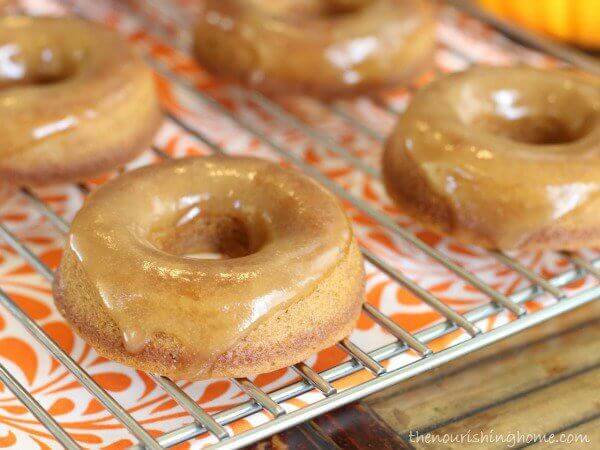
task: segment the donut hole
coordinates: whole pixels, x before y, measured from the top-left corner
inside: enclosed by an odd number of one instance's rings
[[[0,89],[22,86],[41,86],[59,83],[72,77],[76,71],[76,64],[73,57],[71,57],[51,48],[45,48],[28,51],[19,52],[16,50],[5,55],[0,54],[0,64],[3,68],[0,71]]]
[[[343,16],[344,15],[354,13],[359,11],[373,1],[371,0],[329,0],[324,3],[322,14],[329,17]]]
[[[471,88],[462,90],[458,113],[464,124],[493,135],[500,136],[521,143],[535,145],[556,145],[572,143],[586,136],[591,130],[597,114],[592,106],[581,93],[571,90],[552,89],[554,87],[541,84],[541,86],[531,85],[526,89],[512,88],[494,89],[488,90],[484,88],[479,91]]]
[[[283,0],[275,2],[262,0],[252,0],[254,6],[265,12],[274,16],[286,16],[292,18],[304,17],[307,18],[333,18],[354,13],[359,11],[372,2],[373,0]]]
[[[69,70],[66,70],[58,72],[40,72],[33,74],[27,79],[27,83],[31,85],[44,85],[55,84],[66,80],[70,78],[73,72]]]
[[[190,219],[163,230],[154,230],[151,240],[155,246],[161,250],[174,255],[188,258],[203,259],[228,259],[244,257],[254,253],[261,247],[265,240],[264,234],[259,227],[251,227],[243,218],[232,215],[206,214],[200,214]]]
[[[473,121],[472,125],[489,133],[503,136],[514,141],[528,144],[541,145],[564,144],[574,142],[586,135],[589,128],[589,124],[584,123],[579,126],[574,127],[563,119],[547,115],[531,116],[510,120],[497,115],[482,115]]]

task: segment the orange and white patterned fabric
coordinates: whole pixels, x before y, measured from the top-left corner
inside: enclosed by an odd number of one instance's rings
[[[275,142],[312,165],[357,197],[388,215],[430,245],[443,252],[503,293],[513,293],[529,283],[481,250],[461,245],[418,227],[391,203],[379,182],[352,168],[345,160],[264,111],[249,98],[210,77],[187,56],[153,37],[153,30],[146,29],[139,15],[156,14],[150,22],[177,42],[185,43],[184,25],[176,22],[190,2],[180,2],[178,15],[150,8],[132,13],[105,0],[77,0],[71,3],[78,12],[116,28],[170,69],[191,82],[196,88],[210,93],[231,110],[266,134]],[[49,283],[11,249],[7,244],[0,240],[0,287],[51,337],[153,435],[159,435],[191,423],[191,419],[148,375],[100,357],[70,329],[53,305]],[[0,307],[0,360],[83,447],[117,450],[136,444],[129,432],[26,332],[20,323]],[[347,204],[347,208],[361,243],[461,313],[490,301],[484,295],[398,237],[386,232],[365,214]],[[517,46],[482,25],[451,10],[442,11],[439,27],[440,47],[436,56],[438,72],[461,70],[473,62],[505,65],[523,61],[537,65],[555,65],[551,59]],[[267,145],[190,94],[185,89],[157,76],[157,82],[164,107],[194,126],[228,152],[281,160]],[[367,300],[412,333],[440,321],[443,317],[371,265],[367,264]],[[16,196],[0,210],[0,220],[48,266],[55,268],[60,258],[64,236],[22,196]],[[282,99],[284,106],[321,131],[332,136],[373,167],[377,167],[382,147],[376,140],[358,132],[313,99]],[[8,390],[0,384],[0,449],[57,449],[61,447]],[[239,403],[247,399],[230,381],[221,379],[195,383],[183,382],[179,385],[206,410],[214,412]],[[211,149],[167,118],[156,139],[156,146],[174,157],[208,154]],[[73,185],[62,185],[37,190],[41,199],[68,222],[85,200],[82,191]],[[370,99],[362,98],[340,104],[384,136],[393,125],[393,117]],[[530,252],[517,255],[524,264],[547,278],[571,268],[568,262],[557,253]],[[350,339],[364,349],[374,349],[395,340],[364,314]],[[412,91],[433,78],[436,71],[421,75],[412,86],[389,91],[384,100],[399,111],[409,103]],[[23,0],[20,5],[29,14],[68,14],[70,9],[50,0]],[[298,378],[289,368],[256,377],[255,382],[269,392]],[[329,348],[306,361],[319,371],[333,366],[346,359],[338,348]],[[234,434],[269,420],[265,413],[258,413],[227,426]],[[323,398],[313,391],[283,403],[289,412]],[[364,370],[334,383],[340,391],[373,377]],[[429,344],[438,351],[467,338],[462,332],[454,332]],[[506,312],[476,324],[487,331],[514,318]],[[390,370],[415,360],[416,355],[408,351],[384,362]],[[197,449],[215,441],[212,436],[205,435],[176,448]],[[128,168],[155,163],[158,157],[149,151],[130,164]],[[564,288],[570,293],[590,287],[594,281],[585,278]],[[543,296],[526,304],[529,310],[537,309],[554,300]],[[116,173],[86,183],[92,189]],[[598,255],[591,251],[585,257]]]

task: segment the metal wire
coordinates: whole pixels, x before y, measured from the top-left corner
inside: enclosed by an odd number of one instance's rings
[[[227,423],[259,410],[266,401],[262,399],[262,403],[244,404],[232,409],[225,411],[214,416],[215,420],[220,424]],[[181,428],[158,438],[161,444],[167,446],[184,441],[205,431],[202,426],[195,425]],[[420,341],[427,342],[450,332],[456,328],[449,323],[434,326],[413,335]],[[274,403],[299,395],[312,387],[311,384],[296,384],[273,393],[270,397]],[[351,373],[361,366],[345,363],[324,372],[320,375],[327,382]],[[375,361],[386,359],[408,348],[397,344],[391,344],[368,354]],[[472,321],[480,320],[500,311],[492,304],[487,304],[466,314],[467,320]],[[587,301],[600,295],[600,286],[589,290],[579,297],[568,302],[561,302],[561,305],[577,306],[582,302]],[[579,277],[580,273],[570,271],[552,280],[554,285],[559,286],[567,283]],[[512,300],[518,303],[524,302],[536,293],[535,289],[529,288],[514,295]],[[527,320],[541,320],[538,316],[551,317],[551,307],[536,313],[536,319],[531,318]],[[336,404],[343,404],[339,401],[336,396]],[[600,259],[593,264],[600,265]],[[438,359],[436,354],[430,359]],[[279,410],[271,408],[280,415]],[[32,255],[30,252],[24,255]]]
[[[403,275],[368,249],[362,248],[364,257],[393,279],[400,283],[430,306],[441,314],[453,323],[463,328],[473,337],[482,331],[472,323],[449,307],[428,291],[424,289],[414,282]],[[508,300],[507,304],[512,305],[511,308],[516,308],[520,312],[522,307]]]
[[[559,289],[553,286],[546,280],[534,272],[520,264],[515,264],[515,260],[511,258],[504,253],[499,251],[494,251],[494,253],[498,259],[502,261],[506,265],[519,273],[538,286],[558,299],[564,298],[567,295]]]
[[[22,188],[20,192],[32,202],[34,207],[56,227],[60,232],[64,234],[68,232],[69,226],[67,222],[56,214],[35,194],[31,190],[27,188]]]
[[[399,340],[406,343],[408,346],[424,356],[432,355],[432,350],[422,343],[408,332],[394,322],[371,304],[365,303],[364,308],[368,315],[381,325],[385,329],[395,336]]]
[[[234,380],[239,387],[252,399],[271,413],[274,417],[278,417],[284,415],[285,411],[279,404],[272,400],[272,398],[256,385],[246,378],[236,378]]]
[[[393,220],[375,210],[367,203],[349,194],[340,186],[278,144],[251,124],[233,114],[215,100],[196,90],[185,80],[168,72],[163,72],[168,79],[187,88],[199,100],[220,112],[267,144],[283,158],[310,174],[393,233],[397,234],[490,297],[494,301],[460,315],[430,293],[413,282],[368,249],[362,248],[364,257],[393,279],[406,287],[448,319],[414,334],[409,333],[371,305],[364,305],[365,312],[399,340],[367,353],[346,338],[338,345],[354,359],[318,373],[302,362],[292,367],[303,379],[269,394],[245,378],[234,380],[252,400],[210,416],[174,382],[164,377],[153,376],[154,380],[194,418],[194,423],[169,432],[155,440],[80,367],[65,353],[0,289],[0,301],[27,329],[44,346],[148,448],[156,449],[186,441],[208,430],[221,440],[214,447],[234,448],[251,443],[276,432],[414,375],[422,372],[599,297],[600,286],[596,286],[569,298],[569,302],[558,302],[526,316],[523,303],[545,291],[559,299],[567,297],[560,287],[588,273],[599,278],[600,259],[590,262],[576,255],[566,254],[578,269],[568,271],[548,281],[505,254],[494,255],[504,264],[535,284],[507,297],[497,292],[481,280],[397,225]],[[282,120],[333,151],[360,170],[377,179],[380,172],[367,166],[329,136],[307,125],[261,94],[251,93],[253,100]],[[9,387],[66,448],[78,448],[69,436],[27,392],[0,365],[0,380],[12,383]],[[53,273],[30,249],[16,238],[4,225],[0,223],[0,236],[45,278],[52,282]],[[271,413],[274,419],[245,433],[231,437],[223,425],[264,409]],[[430,341],[454,331],[460,326],[472,336],[467,341],[435,354],[426,345]],[[31,191],[23,188],[22,193],[41,214],[63,233],[68,232],[68,224]],[[286,414],[280,403],[315,388],[324,394],[324,398],[311,405]],[[364,367],[376,375],[373,379],[339,393],[330,383]],[[474,323],[498,313],[503,307],[522,317],[483,334]],[[388,372],[381,362],[409,349],[417,351],[423,357],[408,366]],[[380,142],[383,136],[333,104],[325,106],[360,132]],[[224,149],[193,127],[169,112],[168,117],[178,126],[188,132],[216,153],[225,154]],[[161,158],[169,156],[155,145],[153,149]],[[90,190],[84,185],[78,185],[81,192],[86,195]],[[397,113],[395,109],[384,105],[389,112]]]
[[[386,372],[386,369],[378,362],[372,358],[365,352],[361,350],[358,346],[352,343],[347,337],[340,342],[339,341],[338,346],[351,355],[366,368],[374,374],[378,376]]]
[[[347,404],[404,380],[437,367],[442,363],[452,360],[498,341],[506,337],[533,326],[548,318],[547,314],[555,315],[570,310],[569,302],[559,302],[551,307],[526,316],[462,343],[443,350],[430,358],[423,358],[407,366],[401,370],[387,372],[361,384],[347,389],[331,397],[318,401],[303,408],[289,413],[274,421],[257,426],[250,431],[233,437],[214,446],[213,448],[239,448],[265,438],[273,434],[322,414],[331,410],[331,401],[335,398],[335,406],[337,407]],[[596,289],[587,296],[579,297],[574,301],[578,306],[587,302],[592,298],[600,294],[600,289]]]
[[[380,179],[381,175],[378,169],[368,165],[361,159],[355,156],[344,147],[338,144],[335,140],[303,122],[289,113],[283,108],[260,93],[255,91],[247,92],[237,89],[237,92],[243,92],[242,96],[249,96],[264,109],[284,123],[292,126],[307,136],[313,139],[340,156],[355,168],[367,174],[375,179]]]
[[[366,125],[352,115],[348,113],[337,104],[333,103],[328,105],[330,111],[341,118],[355,129],[362,133],[379,142],[382,143],[386,140],[386,137],[381,133],[377,131]]]
[[[337,393],[337,389],[328,382],[323,378],[309,366],[302,362],[300,362],[292,366],[294,370],[306,380],[313,385],[318,389],[327,397]]]
[[[153,375],[152,377],[156,383],[160,385],[167,393],[201,425],[211,432],[220,440],[230,437],[230,433],[222,426],[209,414],[195,402],[173,381],[163,376]]]
[[[0,380],[25,406],[66,449],[71,450],[79,450],[80,447],[51,416],[33,397],[8,371],[4,365],[0,364]]]
[[[571,259],[572,262],[583,271],[593,275],[595,278],[600,279],[600,270],[588,261],[572,253],[564,252],[565,256]]]

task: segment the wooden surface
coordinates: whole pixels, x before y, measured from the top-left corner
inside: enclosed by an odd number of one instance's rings
[[[600,449],[600,301],[586,306],[430,372],[406,381],[354,404],[337,410],[255,445],[255,449],[342,449],[507,448],[513,442],[512,448]],[[555,439],[573,439],[574,434],[585,435],[589,443],[552,444],[541,442],[512,441],[529,433],[538,436],[556,434]],[[472,442],[478,439],[504,439],[505,442]]]

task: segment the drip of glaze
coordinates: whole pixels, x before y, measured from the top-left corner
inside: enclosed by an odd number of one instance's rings
[[[140,327],[131,326],[122,332],[122,337],[124,346],[127,352],[134,354],[143,351],[149,340],[147,335],[143,331]]]

